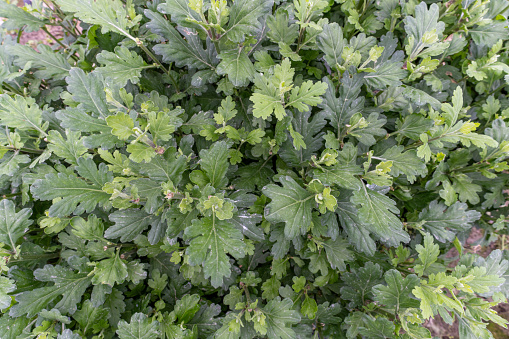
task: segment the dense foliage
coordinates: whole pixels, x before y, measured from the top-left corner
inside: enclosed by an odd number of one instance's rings
[[[423,322],[438,315],[448,323],[458,322],[460,338],[492,338],[487,323],[507,324],[492,308],[509,297],[509,256],[505,250],[507,223],[506,191],[509,149],[509,58],[508,1],[336,0],[165,0],[34,0],[23,8],[0,1],[4,32],[0,52],[0,157],[0,245],[3,258],[0,262],[0,339],[33,338],[432,338]],[[61,27],[65,36],[51,45],[25,46],[16,42],[23,32],[46,30],[53,25]],[[482,229],[481,246],[497,241],[502,248],[483,258],[465,242],[473,226]]]

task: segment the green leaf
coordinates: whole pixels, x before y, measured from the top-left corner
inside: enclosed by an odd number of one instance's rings
[[[344,145],[343,150],[339,152],[338,163],[332,166],[322,166],[318,169],[314,170],[314,177],[320,180],[323,184],[330,185],[337,185],[344,188],[356,190],[360,190],[362,186],[357,176],[363,173],[361,168],[356,164],[357,152],[357,148],[350,143]]]
[[[2,161],[0,164],[0,175],[12,176],[18,173],[21,164],[26,164],[32,162],[29,156],[25,154],[19,154],[19,150],[14,152],[9,152],[3,156]]]
[[[325,60],[331,68],[337,68],[337,66],[342,65],[342,59],[341,55],[345,44],[345,40],[343,37],[343,32],[341,28],[336,22],[324,24],[322,32],[318,35],[317,40],[317,45],[320,50],[325,54],[324,58]],[[333,90],[329,83],[329,91]]]
[[[396,339],[395,326],[393,322],[388,320],[387,318],[381,317],[374,319],[371,317],[365,317],[364,319],[365,325],[359,327],[359,333],[367,338],[380,339]]]
[[[72,68],[69,73],[69,76],[65,79],[68,85],[67,89],[72,95],[73,100],[81,104],[77,106],[87,112],[90,112],[93,116],[105,118],[110,114],[107,104],[104,90],[103,77],[98,73],[92,73],[86,74],[81,68]]]
[[[278,297],[269,301],[262,310],[266,317],[267,331],[267,336],[270,338],[277,338],[288,339],[295,338],[296,334],[291,326],[300,322],[301,320],[299,313],[292,309],[293,303],[290,299],[282,299]]]
[[[227,253],[231,254],[234,258],[240,258],[244,257],[246,249],[242,233],[236,228],[228,222],[214,218],[204,218],[200,220],[194,219],[191,226],[188,226],[185,230],[185,234],[187,238],[192,239],[185,253],[190,256],[189,259],[193,265],[202,265],[205,278],[211,278],[211,285],[216,288],[220,287],[223,283],[223,279],[229,277],[231,273],[231,267]]]
[[[400,242],[407,243],[410,239],[408,234],[403,229],[403,225],[398,217],[393,214],[395,213],[399,214],[399,210],[394,201],[386,196],[368,188],[364,184],[360,191],[354,191],[351,202],[362,206],[358,210],[361,219],[369,231],[376,235],[378,239],[392,246],[397,246]]]
[[[281,283],[279,279],[274,275],[263,283],[261,288],[263,292],[262,297],[269,300],[276,298],[279,294],[279,288],[281,287]],[[9,301],[9,306],[10,304],[10,299]]]
[[[148,163],[156,156],[156,152],[155,149],[147,145],[146,145],[139,142],[135,143],[132,143],[128,145],[126,149],[130,154],[129,158],[133,161],[137,163],[142,163],[140,162],[144,161]]]
[[[95,69],[95,72],[101,73],[104,78],[109,77],[117,83],[120,87],[124,87],[129,80],[132,84],[137,84],[141,75],[142,70],[151,67],[147,65],[141,56],[125,47],[116,47],[114,52],[103,51],[96,56],[98,62],[104,65]]]
[[[440,254],[439,245],[433,243],[433,238],[428,232],[424,238],[424,246],[420,244],[416,245],[416,250],[419,254],[419,258],[420,264],[415,265],[414,269],[416,273],[421,277],[427,269],[438,259],[438,255]]]
[[[338,238],[334,240],[330,239],[326,240],[323,244],[327,258],[330,264],[333,269],[338,269],[342,271],[346,269],[345,261],[350,261],[354,259],[353,253],[348,248],[348,242],[344,239]]]
[[[148,163],[142,163],[138,165],[140,173],[149,177],[149,178],[158,182],[172,181],[174,185],[178,185],[181,181],[183,172],[185,171],[187,166],[186,157],[176,153],[174,148],[169,148],[161,155],[157,155]]]
[[[31,321],[25,317],[13,318],[4,316],[0,318],[0,337],[8,339],[16,339],[20,335],[21,335],[23,331],[29,323]]]
[[[27,98],[17,95],[13,98],[3,93],[0,97],[0,123],[5,126],[12,128],[35,130],[41,134],[46,135],[44,131],[46,128],[42,124],[42,112],[33,98],[27,97]]]
[[[311,111],[307,111],[305,112],[296,112],[293,117],[292,122],[292,126],[290,129],[290,137],[282,146],[280,153],[281,158],[289,165],[293,167],[297,167],[301,166],[310,160],[323,145],[323,128],[326,124],[323,113],[314,114],[313,118],[311,120]],[[303,137],[300,141],[303,145],[303,147],[296,148],[294,145],[297,138],[295,138],[295,131]],[[292,136],[292,128],[294,132]]]
[[[344,133],[345,126],[353,115],[362,111],[364,107],[365,97],[359,97],[364,81],[363,77],[361,75],[357,74],[350,76],[348,72],[345,72],[339,89],[339,97],[336,97],[335,87],[327,77],[322,80],[328,85],[323,102],[319,106],[325,114],[326,119],[328,119],[336,131],[337,135]]]
[[[50,151],[59,157],[64,158],[69,164],[76,165],[79,159],[85,158],[84,155],[88,150],[83,144],[83,140],[81,138],[81,133],[79,132],[65,131],[65,139],[60,133],[55,130],[50,130],[47,137],[48,145],[48,150]]]
[[[160,222],[161,224],[161,217],[150,214],[138,209],[130,208],[132,209],[119,210],[109,215],[109,220],[115,223],[115,224],[106,230],[104,236],[109,239],[115,239],[120,238],[120,241],[125,242],[131,241],[138,235],[145,230],[148,226],[157,227]]]
[[[228,25],[225,29],[224,35],[233,42],[239,43],[248,35],[256,35],[262,28],[263,17],[270,13],[273,2],[272,0],[236,0],[233,4],[230,9]]]
[[[370,230],[363,222],[355,205],[350,202],[348,196],[343,195],[338,203],[336,211],[340,222],[345,232],[348,237],[348,241],[355,247],[357,251],[363,252],[370,256],[374,255],[376,248],[375,241],[370,236]]]
[[[129,25],[127,12],[121,1],[117,0],[57,0],[57,3],[63,11],[74,13],[76,14],[74,15],[84,22],[94,25],[100,25],[102,33],[115,32],[135,40],[129,35],[128,30]]]
[[[93,117],[81,109],[77,108],[67,107],[66,109],[56,112],[56,116],[61,122],[61,126],[72,131],[95,133],[89,136],[84,136],[82,139],[85,146],[89,148],[97,148],[101,147],[107,149],[114,147],[119,142],[118,138],[111,134],[111,128],[107,125],[105,120]]]
[[[15,281],[3,276],[0,276],[0,310],[3,310],[11,306],[12,301],[12,297],[7,294],[16,290],[16,288]]]
[[[201,40],[193,29],[181,29],[180,33],[165,19],[158,13],[146,9],[145,13],[148,18],[152,20],[146,25],[151,31],[165,38],[169,42],[164,44],[159,44],[153,47],[156,54],[161,55],[164,62],[174,62],[177,67],[187,66],[191,69],[214,69],[218,62],[214,46],[208,41],[207,48],[205,51]],[[185,35],[185,41],[180,34]]]
[[[318,310],[318,307],[316,302],[315,299],[309,298],[306,294],[306,296],[301,306],[301,310],[300,310],[303,315],[308,317],[310,319],[314,319],[316,314]]]
[[[71,269],[60,266],[45,265],[45,268],[34,270],[34,276],[38,281],[49,282],[53,282],[55,285],[25,291],[15,297],[17,302],[10,310],[8,314],[12,317],[17,317],[25,315],[29,318],[34,316],[49,304],[58,298],[62,297],[54,307],[64,313],[73,313],[78,309],[76,305],[80,302],[85,291],[91,283],[91,277],[88,276],[88,272],[80,273],[76,273]]]
[[[12,200],[4,199],[0,201],[0,243],[4,243],[9,248],[16,253],[16,243],[25,233],[33,222],[34,221],[29,219],[32,214],[32,210],[27,208],[23,209],[16,213],[15,205]]]
[[[46,22],[32,15],[18,6],[4,2],[0,2],[0,17],[8,19],[2,23],[2,28],[8,30],[19,29],[23,28],[27,32],[32,32],[40,30],[46,23]]]
[[[157,8],[157,10],[165,14],[171,15],[172,21],[182,26],[188,26],[192,27],[199,26],[191,21],[202,21],[198,13],[191,9],[189,0],[166,0],[166,2],[160,4]]]
[[[222,60],[217,66],[217,73],[221,75],[227,74],[229,79],[235,87],[242,87],[248,85],[254,76],[255,70],[254,66],[247,54],[241,47],[237,50],[221,52],[217,57]]]
[[[405,30],[409,37],[414,38],[414,44],[411,50],[408,54],[410,55],[414,55],[422,50],[422,48],[430,44],[423,41],[426,33],[433,33],[440,37],[445,28],[445,24],[439,20],[439,6],[436,4],[432,4],[428,9],[425,2],[422,2],[415,7],[415,13],[414,17],[410,16],[406,16],[404,20],[405,24]]]
[[[383,136],[387,134],[386,130],[382,128],[386,123],[386,116],[376,113],[372,113],[365,119],[366,127],[363,127],[353,130],[350,134],[357,139],[363,144],[367,146],[375,145],[376,141],[375,136],[378,137]]]
[[[115,255],[111,258],[102,260],[97,263],[93,272],[92,281],[93,285],[102,284],[106,284],[110,286],[114,286],[116,284],[120,284],[124,282],[128,275],[127,266],[121,258],[118,250]]]
[[[405,78],[407,71],[403,69],[402,70],[404,54],[402,51],[396,51],[398,40],[391,35],[391,32],[381,37],[379,46],[384,48],[382,54],[376,61],[372,67],[375,72],[370,72],[364,75],[364,79],[367,85],[371,86],[376,89],[384,89],[388,86],[397,86],[401,85],[401,80]]]
[[[392,166],[390,172],[391,176],[397,177],[402,174],[406,175],[408,181],[411,183],[415,182],[417,176],[423,176],[427,174],[427,170],[426,165],[417,155],[416,151],[412,150],[404,152],[404,146],[394,146],[384,152],[384,153],[379,160],[384,161],[392,161]]]
[[[374,286],[372,290],[374,296],[374,300],[388,308],[393,309],[398,314],[402,309],[411,308],[415,308],[419,306],[419,302],[410,296],[411,292],[415,286],[419,285],[420,281],[416,275],[411,274],[403,278],[399,271],[393,269],[388,271],[384,274],[384,278],[387,284],[387,286],[379,284]]]
[[[280,178],[283,187],[273,184],[265,186],[262,190],[263,194],[273,200],[265,208],[265,218],[271,222],[285,222],[285,226],[284,233],[286,238],[293,239],[301,234],[305,234],[310,226],[311,222],[311,215],[313,204],[313,200],[314,194],[310,193],[304,189],[290,177],[286,176]]]
[[[135,313],[131,318],[130,322],[128,323],[122,319],[118,324],[118,328],[116,332],[120,339],[156,339],[160,337],[160,334],[158,330],[159,325],[158,321],[150,321],[146,315],[142,313]]]
[[[344,285],[340,291],[343,299],[351,301],[347,306],[351,309],[364,305],[366,300],[373,300],[372,287],[382,282],[382,272],[379,265],[372,262],[367,262],[362,268],[354,269],[350,272],[346,272],[341,275]]]
[[[23,69],[30,63],[30,69],[36,69],[34,76],[39,79],[48,79],[61,80],[68,76],[71,69],[71,67],[64,55],[57,53],[48,46],[42,44],[37,47],[38,52],[29,46],[19,45],[8,46],[8,52],[17,57],[14,62],[18,66]]]
[[[412,114],[407,116],[404,120],[398,120],[396,124],[397,129],[396,131],[397,133],[414,140],[419,140],[419,136],[423,133],[427,132],[433,125],[433,121],[430,119],[428,119],[419,114]]]
[[[72,228],[72,233],[77,236],[83,239],[88,240],[103,240],[104,226],[101,220],[94,215],[90,215],[87,220],[80,217],[75,217],[71,219],[70,224]]]
[[[106,322],[106,326],[102,328],[107,328],[107,320],[109,317],[109,310],[105,308],[101,307],[94,306],[88,299],[83,304],[81,309],[77,311],[73,314],[73,318],[78,322],[83,333],[83,334],[92,333],[96,333],[95,329],[98,328],[100,329],[105,322]]]
[[[79,165],[89,165],[78,168],[78,172],[94,183],[90,184],[73,174],[68,175],[63,173],[56,174],[54,173],[46,174],[44,179],[38,179],[31,185],[31,192],[37,199],[45,201],[59,198],[63,198],[55,202],[49,209],[49,216],[61,217],[69,215],[73,213],[77,215],[94,210],[97,205],[102,206],[107,205],[110,197],[110,195],[102,191],[102,186],[107,182],[113,180],[112,174],[108,172],[105,164],[101,163],[98,169],[91,159],[86,159],[81,158],[77,160]]]
[[[200,159],[201,157],[200,165],[203,170],[209,179],[212,186],[216,188],[225,187],[229,180],[225,177],[229,166],[228,161],[228,145],[224,141],[220,141],[215,143],[214,145],[207,150],[200,150]]]
[[[475,43],[479,45],[484,45],[488,47],[491,47],[501,39],[505,39],[509,32],[507,26],[507,22],[503,21],[493,21],[490,23],[488,23],[482,26],[478,25],[477,27],[469,29],[468,32],[472,38]]]
[[[476,259],[475,265],[479,267],[484,267],[486,270],[486,275],[494,275],[505,280],[500,286],[491,288],[489,293],[483,294],[483,296],[491,296],[495,292],[501,292],[507,297],[509,289],[509,261],[504,258],[504,252],[499,249],[496,249],[490,253],[490,255],[486,258],[481,257],[481,256]]]
[[[281,8],[279,8],[274,15],[268,16],[266,21],[268,29],[267,36],[272,42],[277,43],[282,42],[288,45],[292,44],[297,38],[299,33],[298,25],[294,23],[290,24],[289,15],[287,11]]]
[[[446,242],[453,241],[456,233],[465,231],[471,228],[473,223],[481,217],[480,213],[474,210],[467,210],[468,207],[466,203],[456,202],[448,208],[443,204],[433,200],[428,207],[419,213],[419,220],[423,222],[422,227],[442,242]]]

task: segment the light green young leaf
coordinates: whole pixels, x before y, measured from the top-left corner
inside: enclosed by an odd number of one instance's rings
[[[316,106],[322,102],[322,98],[320,96],[324,94],[328,87],[327,83],[319,82],[314,83],[311,81],[307,81],[302,83],[300,87],[295,87],[292,89],[290,97],[287,106],[291,106],[295,108],[301,112],[308,110],[310,106]]]
[[[286,238],[293,239],[307,231],[310,226],[314,195],[304,189],[290,177],[288,176],[280,178],[283,187],[273,184],[265,186],[262,190],[263,194],[273,200],[268,204],[265,210],[265,218],[271,222],[285,222],[286,226],[284,232]]]
[[[415,265],[414,269],[416,273],[420,276],[422,276],[428,267],[429,268],[438,258],[439,253],[440,255],[439,245],[433,243],[433,238],[428,232],[424,238],[424,246],[420,244],[416,245],[416,250],[419,254],[420,265]]]
[[[119,112],[115,115],[111,115],[105,118],[106,124],[112,129],[111,133],[116,136],[120,139],[125,140],[129,138],[133,134],[134,122],[132,118],[128,115],[122,112]]]
[[[156,156],[156,152],[155,149],[147,145],[143,144],[139,142],[137,142],[133,144],[129,144],[126,149],[130,154],[129,158],[133,161],[137,163],[142,163],[140,162],[144,161],[148,163]]]

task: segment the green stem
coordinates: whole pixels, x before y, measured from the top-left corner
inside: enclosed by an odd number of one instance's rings
[[[19,151],[27,153],[40,154],[41,154],[45,151],[41,150],[34,149],[28,148],[16,148],[12,146],[0,146],[0,150],[5,149]]]
[[[21,257],[18,259],[11,260],[10,259],[9,264],[15,263],[32,260],[39,260],[44,259],[48,260],[50,259],[59,258],[60,257],[60,253],[49,253],[47,254],[25,255]]]
[[[138,45],[153,61],[157,63],[160,68],[166,73],[167,73],[170,78],[170,80],[175,88],[176,92],[180,94],[179,88],[176,81],[172,75],[169,69],[166,68],[157,58],[143,43],[143,42],[138,39],[136,39],[136,41]]]
[[[5,87],[10,91],[21,96],[26,96],[20,91],[15,89],[15,88],[8,84],[4,82],[4,83],[1,85]]]

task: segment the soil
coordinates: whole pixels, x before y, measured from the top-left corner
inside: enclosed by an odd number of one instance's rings
[[[458,324],[456,320],[452,325],[447,324],[438,314],[434,319],[430,319],[424,323],[424,327],[429,329],[433,337],[445,339],[459,339]],[[465,244],[465,250],[469,252],[474,252],[486,257],[497,247],[495,242],[486,247],[482,248],[476,244],[483,236],[482,231],[477,228],[473,228]],[[495,324],[491,324],[487,327],[492,333],[495,339],[505,339],[509,338],[509,329],[505,329]],[[509,321],[509,303],[502,303],[493,308],[499,315]],[[453,249],[447,253],[446,257],[452,258],[457,257],[458,253],[455,249]],[[452,262],[450,266],[454,267],[458,260]]]

